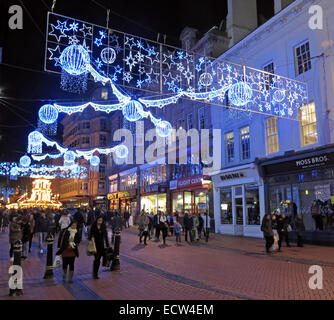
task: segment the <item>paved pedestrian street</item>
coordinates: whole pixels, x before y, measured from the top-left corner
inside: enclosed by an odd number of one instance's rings
[[[121,272],[111,272],[106,268],[100,268],[99,280],[92,280],[92,267],[93,257],[86,256],[86,240],[80,245],[80,256],[75,265],[74,284],[62,283],[61,270],[56,269],[54,280],[44,280],[46,256],[38,253],[37,243],[35,238],[32,251],[28,259],[22,262],[23,272],[23,297],[8,298],[8,282],[9,276],[8,233],[0,233],[0,299],[21,300],[21,299],[32,300],[40,299],[45,300],[102,300],[106,299],[125,300],[141,300],[156,299],[179,300],[190,299],[194,300],[279,299],[334,299],[334,248],[308,245],[301,249],[294,245],[290,248],[283,247],[281,252],[268,256],[264,251],[264,240],[212,234],[207,244],[202,240],[198,243],[188,244],[183,241],[181,246],[176,246],[174,237],[169,237],[165,247],[161,242],[149,241],[147,246],[138,244],[137,229],[131,228],[122,232],[121,253],[120,252]],[[313,290],[309,288],[309,280],[312,275],[308,273],[311,265],[320,265],[323,269],[323,290]]]

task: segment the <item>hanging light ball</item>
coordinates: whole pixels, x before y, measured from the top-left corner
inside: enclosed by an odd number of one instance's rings
[[[172,129],[172,125],[167,121],[164,120],[160,122],[156,125],[156,131],[158,135],[158,136],[163,137],[168,137],[171,133]]]
[[[60,56],[60,64],[63,70],[72,75],[81,75],[87,72],[87,67],[90,63],[90,57],[87,51],[82,45],[74,44],[65,48],[62,52]]]
[[[21,157],[19,161],[19,162],[21,166],[21,167],[25,167],[26,168],[30,166],[31,162],[31,158],[29,156],[25,155]]]
[[[274,102],[275,100],[278,103],[282,102],[285,98],[286,94],[285,96],[285,91],[280,89],[278,90],[276,90],[273,95]]]
[[[10,171],[10,175],[13,176],[17,176],[18,174],[18,168],[16,167],[12,167]]]
[[[128,148],[124,145],[120,145],[116,148],[115,153],[116,157],[122,159],[127,158],[128,154]]]
[[[90,164],[92,167],[96,167],[99,166],[100,162],[100,158],[97,156],[95,155],[94,154],[90,160]]]
[[[72,151],[66,151],[64,155],[64,164],[68,166],[73,165],[75,161],[76,157],[76,153]]]
[[[41,121],[47,124],[51,124],[55,122],[58,118],[58,110],[54,106],[50,104],[45,104],[47,105],[43,105],[39,110],[38,114]]]
[[[228,97],[232,104],[236,106],[244,106],[251,100],[252,96],[252,90],[250,86],[246,83],[242,82],[239,82],[232,85],[228,92]]]
[[[43,136],[42,135],[39,131],[36,130],[32,132],[28,135],[28,138],[29,144],[33,145],[31,146],[36,146],[42,143]]]
[[[106,64],[112,64],[116,59],[116,53],[114,49],[109,47],[108,48],[104,48],[101,52],[101,57],[102,61]]]
[[[132,100],[124,106],[122,110],[123,115],[126,119],[127,120],[132,122],[140,120],[142,117],[143,108],[141,104],[138,101]]]

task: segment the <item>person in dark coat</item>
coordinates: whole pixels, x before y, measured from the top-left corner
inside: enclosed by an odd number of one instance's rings
[[[31,230],[29,221],[30,215],[26,214],[22,220],[21,229],[22,227],[22,253],[21,257],[23,260],[27,258],[28,254],[29,246],[29,242],[31,235]]]
[[[78,249],[80,241],[77,226],[77,222],[73,221],[70,226],[62,230],[60,233],[58,241],[58,250],[55,255],[61,255],[63,262],[63,281],[65,281],[67,276],[67,269],[69,265],[69,282],[73,284],[74,265],[76,257],[79,257],[79,251]]]
[[[287,247],[290,247],[288,233],[289,220],[283,212],[278,218],[277,221],[277,229],[279,237],[279,239],[278,243],[279,247],[278,251],[281,251],[282,240],[285,239]]]
[[[298,214],[296,219],[295,220],[295,229],[297,233],[297,246],[299,247],[303,247],[303,233],[305,230],[305,224],[304,226],[303,218],[301,214]]]
[[[96,253],[94,255],[95,258],[93,264],[93,278],[95,279],[99,279],[98,275],[98,271],[100,266],[101,259],[105,254],[105,248],[109,248],[108,234],[106,225],[102,217],[98,217],[91,227],[90,231],[89,240],[92,241],[96,249]]]
[[[115,214],[112,220],[111,227],[112,225],[112,243],[114,243],[116,233],[119,231],[122,231],[123,226],[123,222],[121,217],[117,211],[115,211]]]
[[[76,222],[77,222],[77,226],[79,238],[79,242],[81,242],[82,238],[82,234],[84,225],[85,225],[85,221],[82,213],[80,209],[78,209],[76,213],[75,213],[73,217]]]
[[[41,254],[43,254],[44,250],[43,249],[43,241],[44,243],[46,238],[49,230],[49,221],[46,217],[45,213],[43,211],[40,215],[40,216],[37,217],[35,225],[35,233],[37,233],[39,242],[39,249]]]
[[[199,224],[198,227],[198,233],[199,239],[201,239],[202,231],[203,229],[204,234],[205,237],[205,230],[202,228],[204,228],[204,222],[203,218],[199,213],[198,215]]]
[[[263,232],[265,240],[266,240],[266,252],[269,253],[270,253],[270,249],[274,242],[274,235],[272,225],[272,221],[271,216],[270,214],[266,214],[263,218],[261,227],[261,231]]]
[[[140,216],[138,224],[139,226],[139,242],[142,243],[142,239],[144,236],[144,245],[147,245],[147,238],[149,235],[149,226],[150,220],[147,213],[145,212]]]
[[[192,231],[192,221],[191,216],[190,218],[187,212],[184,216],[184,220],[183,221],[184,225],[185,239],[186,243],[188,240],[188,234],[189,232],[189,237],[191,242],[193,241],[192,236],[191,229]]]
[[[161,224],[161,220],[160,222],[161,216],[161,214],[159,210],[158,212],[155,216],[154,214],[153,223],[154,227],[156,231],[155,234],[156,241],[159,241],[160,240]]]
[[[21,241],[22,239],[22,233],[21,222],[18,216],[16,216],[12,218],[9,225],[9,236],[10,250],[9,254],[10,256],[10,260],[13,261],[14,260],[13,255],[14,244],[18,241]]]
[[[87,232],[89,238],[90,232],[91,226],[92,226],[95,220],[95,215],[93,210],[89,210],[88,214],[87,215],[87,223],[86,221],[87,228]]]
[[[125,224],[125,228],[129,228],[130,227],[129,224],[130,213],[127,211],[125,211],[124,214]]]

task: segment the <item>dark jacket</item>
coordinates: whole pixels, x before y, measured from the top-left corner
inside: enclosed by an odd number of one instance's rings
[[[192,221],[191,217],[188,217],[190,216],[186,214],[184,217],[184,228],[188,230],[190,230],[192,227]]]
[[[263,220],[262,221],[261,230],[264,234],[265,237],[272,237],[274,235],[272,227],[272,221],[270,218],[268,221],[267,216],[264,216]]]
[[[10,222],[9,231],[9,241],[12,245],[16,243],[17,241],[21,241],[22,239],[22,232],[21,225],[14,221],[12,221]]]
[[[28,223],[26,223],[22,225],[22,242],[24,243],[28,241],[29,241],[31,233],[30,226],[30,224]]]
[[[87,217],[87,225],[90,226],[94,223],[95,219],[95,215],[93,211],[89,211]]]
[[[41,217],[43,216],[39,216],[36,221],[35,228],[35,233],[42,232],[48,232],[49,230],[49,220],[46,218]]]
[[[278,233],[287,232],[287,229],[289,224],[289,220],[286,216],[284,219],[282,217],[278,217],[277,222],[277,227]]]
[[[113,232],[122,231],[123,222],[121,217],[118,215],[114,216],[114,217],[111,222],[112,230]]]
[[[294,225],[298,236],[301,236],[302,234],[305,230],[305,226],[303,220],[303,219],[296,218],[295,221]]]
[[[58,250],[56,253],[56,255],[61,255],[66,248],[68,248],[69,244],[69,241],[70,233],[68,230],[68,228],[61,230],[58,240]],[[78,256],[79,258],[79,252],[78,248],[80,241],[79,232],[77,232],[74,238],[74,242],[76,245],[74,249],[77,258]]]
[[[91,228],[90,231],[89,240],[91,240],[93,236],[94,238],[97,251],[100,251],[104,249],[104,242],[106,245],[106,247],[109,247],[108,234],[106,226],[104,223],[102,224],[100,229],[98,229],[97,224],[98,223],[94,223]]]

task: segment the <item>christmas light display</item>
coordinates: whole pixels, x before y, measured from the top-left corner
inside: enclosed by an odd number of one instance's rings
[[[243,82],[239,82],[232,85],[228,92],[228,96],[233,105],[238,106],[244,106],[251,100],[252,96],[252,90],[248,84]]]
[[[30,166],[31,162],[31,158],[29,156],[25,155],[21,157],[19,162],[22,167],[26,167],[25,168]]]
[[[46,124],[52,124],[57,121],[58,117],[58,110],[54,106],[50,104],[45,104],[47,105],[44,105],[40,108],[38,113],[39,117],[40,120]]]

